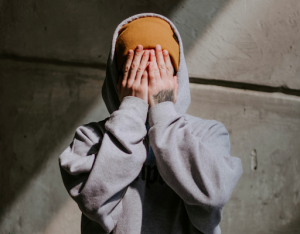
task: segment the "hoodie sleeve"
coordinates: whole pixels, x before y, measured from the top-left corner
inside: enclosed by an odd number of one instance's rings
[[[106,121],[94,122],[77,128],[74,139],[71,144],[59,157],[59,164],[64,184],[68,192],[78,205],[83,214],[92,220],[100,224],[107,233],[111,232],[114,228],[118,219],[122,213],[122,198],[126,192],[128,186],[138,175],[146,158],[147,152],[143,140],[147,133],[146,126],[145,126],[148,108],[148,103],[139,98],[131,96],[125,96],[118,110],[114,111]]]
[[[243,172],[240,158],[230,156],[230,142],[228,132],[223,124],[214,120],[208,120],[205,126],[201,122],[196,126],[188,122],[185,116],[176,112],[174,103],[170,101],[166,101],[158,104],[150,108],[149,113],[149,137],[150,143],[156,157],[156,161],[159,172],[165,181],[183,200],[191,222],[197,229],[206,234],[213,234],[220,233],[219,225],[222,215],[222,208],[229,199],[234,188]]]

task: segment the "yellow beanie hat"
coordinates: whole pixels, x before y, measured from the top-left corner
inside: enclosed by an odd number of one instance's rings
[[[157,44],[160,44],[163,50],[165,49],[169,52],[175,71],[178,71],[179,63],[179,43],[176,35],[172,29],[169,23],[162,19],[157,17],[145,17],[134,20],[125,25],[120,29],[118,37],[116,43],[116,49],[117,65],[118,71],[121,71],[123,64],[126,60],[129,49],[135,50],[138,44],[142,44],[144,49],[154,49]]]

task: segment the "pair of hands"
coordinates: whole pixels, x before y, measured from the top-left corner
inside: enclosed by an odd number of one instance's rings
[[[119,80],[117,86],[120,103],[125,96],[135,96],[145,101],[149,104],[150,108],[161,102],[168,101],[176,102],[177,98],[178,83],[177,82],[177,76],[174,76],[174,68],[167,50],[162,51],[161,47],[160,45],[156,45],[155,49],[147,50],[143,50],[143,45],[138,45],[135,51],[129,50],[127,57],[122,69],[123,74],[119,76]]]

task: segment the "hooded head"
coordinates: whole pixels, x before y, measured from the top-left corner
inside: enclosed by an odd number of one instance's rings
[[[153,49],[159,43],[164,51],[164,49],[168,50],[175,71],[179,70],[178,69],[179,63],[179,43],[177,38],[169,23],[162,19],[157,17],[143,17],[132,21],[121,28],[116,43],[117,68],[121,73],[122,66],[126,60],[128,52],[130,49],[134,50],[139,44],[142,44],[144,49]]]
[[[179,58],[177,55],[177,62],[176,59],[176,49],[174,49],[173,56],[170,52],[171,57],[175,70],[177,70],[177,80],[178,84],[177,99],[175,104],[175,108],[178,113],[183,114],[185,113],[189,106],[191,101],[189,85],[189,78],[184,56],[183,45],[181,38],[178,31],[173,23],[167,18],[161,15],[153,13],[143,13],[141,14],[134,15],[122,21],[117,27],[113,35],[109,56],[107,61],[106,76],[102,89],[102,96],[105,103],[110,114],[111,114],[120,107],[120,102],[118,96],[117,85],[119,77],[118,60],[120,61],[120,58],[125,57],[121,54],[126,53],[126,47],[120,50],[116,51],[117,41],[120,34],[129,26],[131,22],[138,19],[148,17],[155,17],[163,20],[171,26],[172,32],[179,44]],[[168,52],[174,46],[165,44],[167,45],[161,47],[168,49]],[[136,43],[143,45],[143,41],[139,42]],[[156,44],[160,44],[162,42],[157,42],[159,43],[154,43],[154,48]],[[152,47],[147,46],[147,50]],[[156,21],[150,21],[151,23]],[[119,51],[123,51],[120,54]]]

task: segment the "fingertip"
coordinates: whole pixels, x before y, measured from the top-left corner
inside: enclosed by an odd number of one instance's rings
[[[157,50],[161,50],[161,46],[158,44],[157,43],[156,48]]]
[[[156,58],[154,50],[151,50],[151,54],[150,59],[152,61],[156,61]]]

